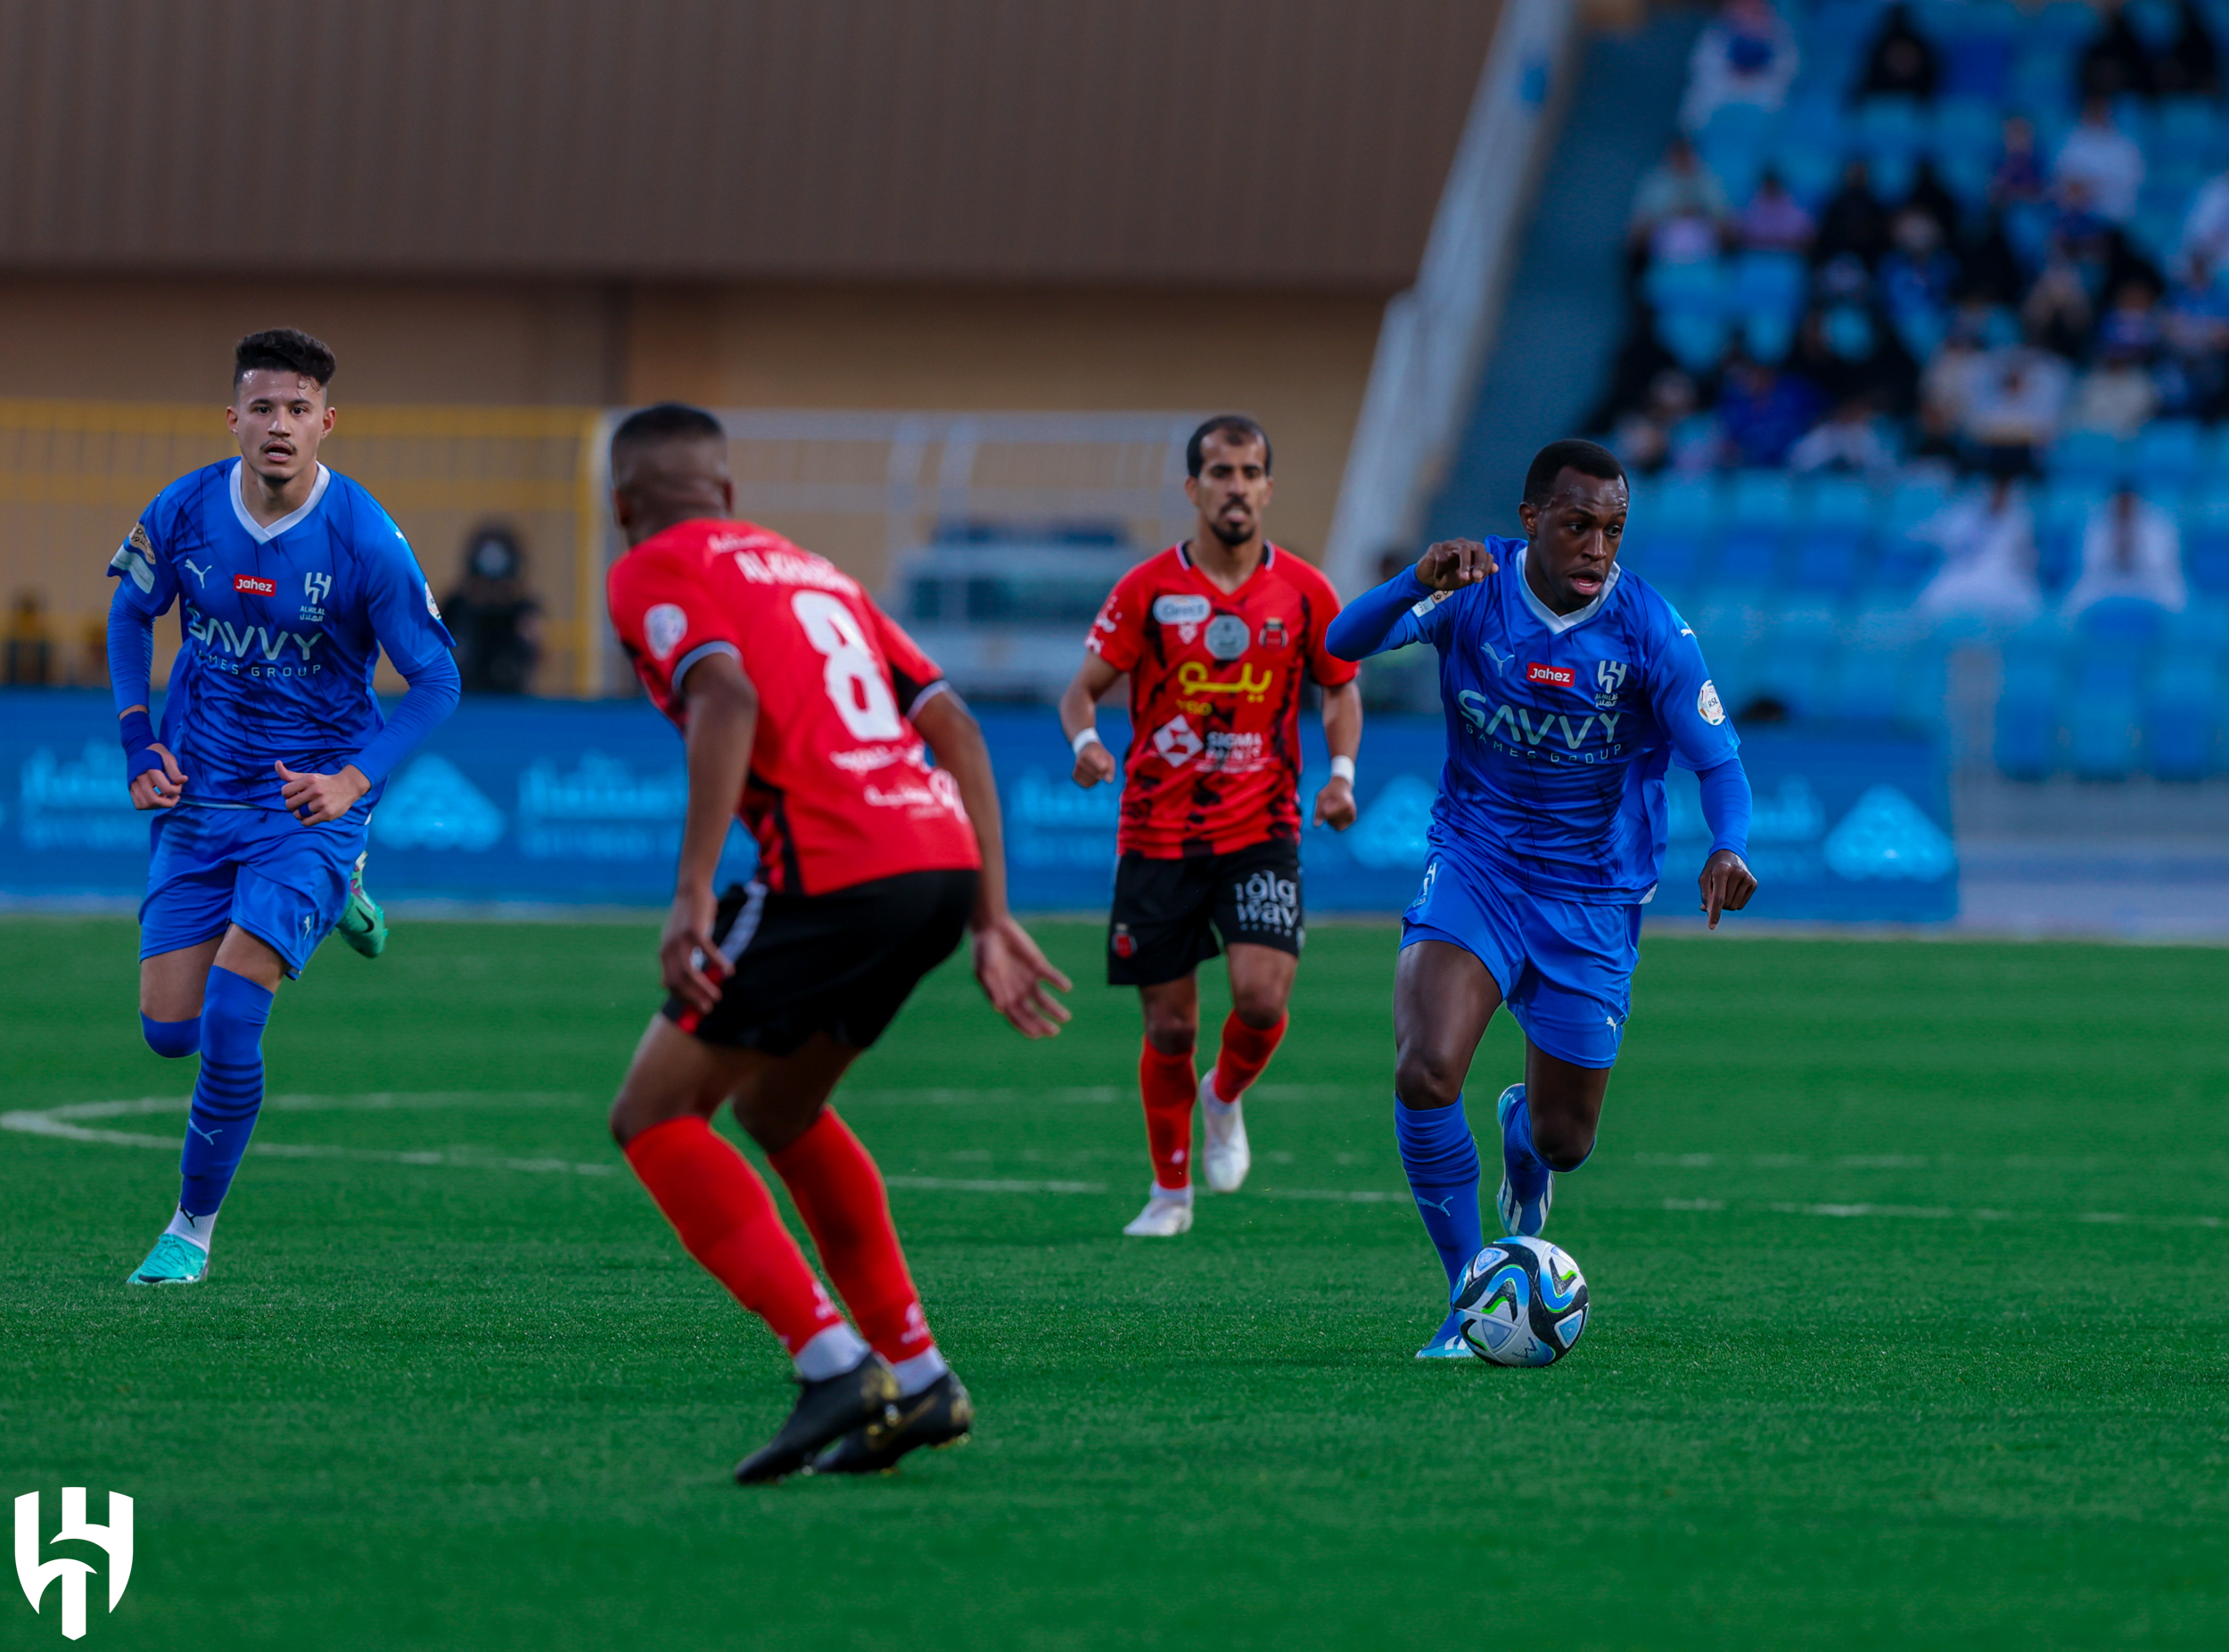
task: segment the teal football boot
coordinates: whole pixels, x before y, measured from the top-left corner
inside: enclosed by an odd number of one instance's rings
[[[1463,1336],[1461,1317],[1452,1310],[1443,1325],[1426,1345],[1419,1350],[1414,1357],[1419,1360],[1474,1360],[1476,1356]]]
[[[379,958],[386,945],[389,933],[383,910],[368,894],[364,886],[363,874],[368,853],[358,855],[350,874],[347,905],[336,926],[342,938],[350,947],[366,958]]]
[[[1517,1147],[1510,1139],[1513,1116],[1526,1105],[1526,1089],[1522,1083],[1509,1087],[1500,1097],[1496,1111],[1503,1144],[1504,1174],[1498,1195],[1497,1208],[1507,1235],[1537,1237],[1542,1231],[1552,1203],[1553,1174],[1527,1148]]]
[[[160,1237],[147,1257],[127,1278],[128,1284],[146,1286],[183,1286],[200,1282],[206,1278],[210,1254],[200,1246],[176,1234],[166,1232]]]

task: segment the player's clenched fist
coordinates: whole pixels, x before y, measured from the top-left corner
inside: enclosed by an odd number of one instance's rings
[[[1475,540],[1460,539],[1437,542],[1428,548],[1414,567],[1419,580],[1434,590],[1454,590],[1476,583],[1498,571],[1497,560],[1485,545]]]
[[[1320,791],[1316,798],[1313,818],[1315,824],[1328,826],[1337,831],[1344,831],[1353,825],[1357,816],[1357,808],[1352,783],[1343,777],[1335,776]]]
[[[1088,789],[1098,784],[1113,780],[1117,774],[1117,764],[1110,749],[1100,741],[1091,740],[1085,743],[1077,753],[1073,771],[1073,778],[1079,786]]]
[[[144,748],[144,756],[160,758],[160,766],[144,768],[132,777],[128,785],[135,810],[173,809],[181,799],[185,778],[170,750],[158,744]]]

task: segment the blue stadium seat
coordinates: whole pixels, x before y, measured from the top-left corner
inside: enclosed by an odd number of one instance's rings
[[[2203,429],[2193,420],[2159,419],[2146,426],[2135,438],[2128,462],[2148,493],[2155,489],[2179,492],[2194,480],[2203,459]]]
[[[1686,588],[1696,579],[1704,549],[1715,539],[1719,512],[1717,482],[1714,477],[1672,477],[1649,486],[1634,505],[1628,530],[1628,547],[1623,555],[1633,558],[1638,571],[1653,585],[1669,590]]]
[[[1944,650],[1929,640],[1921,639],[1904,653],[1896,684],[1896,714],[1899,720],[1914,725],[1939,727],[1944,720],[1945,694],[1945,658]]]
[[[2049,452],[2046,469],[2054,479],[2106,483],[2113,480],[2121,465],[2120,442],[2107,431],[2077,429],[2060,437]]]
[[[1735,312],[1746,316],[1763,310],[1791,316],[1802,309],[1809,283],[1808,265],[1799,253],[1748,250],[1737,255],[1731,264],[1729,300]]]
[[[1795,515],[1792,481],[1784,472],[1747,471],[1736,474],[1727,496],[1716,574],[1721,584],[1745,589],[1761,588],[1776,582],[1780,556]]]
[[[1827,715],[1830,686],[1839,646],[1830,635],[1823,639],[1782,631],[1755,653],[1748,686],[1752,694],[1768,694],[1782,702],[1795,717],[1807,719]]]
[[[2171,648],[2229,649],[2229,606],[2202,599],[2192,602],[2183,612],[2167,614],[2163,623],[2165,641]]]
[[[2190,782],[2202,778],[2212,766],[2219,671],[2217,649],[2200,646],[2173,647],[2161,661],[2144,697],[2143,737],[2147,765],[2156,778]]]
[[[2035,508],[2039,583],[2046,595],[2062,592],[2070,585],[2078,570],[2082,538],[2090,514],[2104,497],[2102,488],[2093,481],[2058,478],[2048,486]]]
[[[2166,629],[2168,614],[2156,604],[2136,599],[2116,597],[2101,601],[2087,608],[2080,616],[2077,629],[2090,655],[2104,664],[2118,663],[2127,669],[2141,651],[2157,645]]]
[[[1905,652],[1903,648],[1847,646],[1841,651],[1826,714],[1842,721],[1879,723],[1896,719],[1899,699],[1897,687],[1904,670]]]
[[[1773,158],[1773,168],[1792,193],[1809,207],[1815,208],[1833,191],[1843,168],[1839,148],[1830,144],[1789,139],[1783,140]]]
[[[1657,316],[1655,325],[1656,335],[1666,350],[1690,372],[1700,374],[1711,371],[1723,356],[1729,330],[1724,320],[1716,315],[1667,313]]]
[[[2010,83],[2013,57],[2013,42],[2007,37],[1975,35],[1948,41],[1943,49],[1940,91],[1952,95],[1995,102],[2003,98]]]
[[[1652,262],[1642,275],[1641,289],[1645,300],[1662,316],[1684,315],[1716,317],[1726,312],[1727,276],[1722,261],[1713,259],[1685,262]]]
[[[2030,629],[2009,640],[2003,651],[2003,683],[1997,703],[1994,744],[1996,765],[2006,775],[2016,779],[2042,779],[2058,767],[2058,703],[2062,643],[2054,634]]]
[[[2118,781],[2126,779],[2134,768],[2142,715],[2138,694],[2133,685],[2103,687],[2079,678],[2068,717],[2068,742],[2071,767],[2077,777],[2089,781]]]
[[[1798,501],[1791,587],[1797,591],[1834,596],[1844,596],[1855,588],[1861,558],[1871,535],[1874,499],[1864,483],[1853,476],[1830,475],[1819,478]]]
[[[2071,54],[2064,48],[2030,37],[2017,46],[2006,86],[2006,100],[2011,106],[2041,115],[2048,111],[2064,115],[2073,103],[2075,86],[2074,64]]]
[[[1875,95],[1866,98],[1855,107],[1853,126],[1854,147],[1871,161],[1888,156],[1915,157],[1928,148],[1929,135],[1926,111],[1916,99],[1906,96]]]

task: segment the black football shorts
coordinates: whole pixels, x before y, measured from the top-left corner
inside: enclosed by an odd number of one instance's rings
[[[1118,860],[1108,933],[1108,982],[1113,985],[1153,985],[1183,978],[1221,950],[1217,942],[1263,945],[1297,956],[1305,940],[1298,842],[1273,840],[1222,854],[1159,859],[1126,852]]]
[[[871,1048],[892,1020],[919,980],[950,955],[964,933],[977,892],[979,873],[967,869],[911,872],[822,894],[803,896],[770,892],[760,883],[731,886],[718,906],[712,938],[731,965],[717,1006],[701,1017],[680,999],[670,997],[662,1013],[683,1030],[711,1043],[787,1056],[819,1031],[854,1049]]]

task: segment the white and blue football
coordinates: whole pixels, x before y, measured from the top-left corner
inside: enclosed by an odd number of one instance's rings
[[[1570,1352],[1584,1331],[1588,1317],[1588,1288],[1577,1264],[1567,1253],[1542,1239],[1513,1236],[1490,1242],[1467,1266],[1452,1298],[1466,1343],[1478,1358],[1506,1367],[1539,1367],[1552,1364]]]

